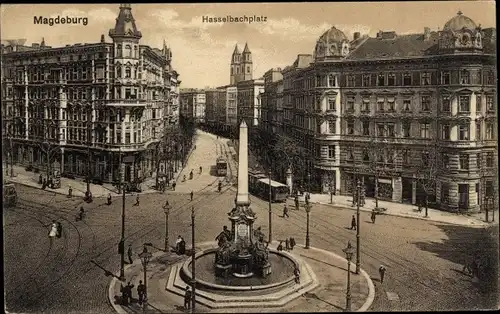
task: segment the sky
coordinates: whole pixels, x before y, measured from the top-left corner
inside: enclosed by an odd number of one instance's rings
[[[269,69],[291,65],[299,54],[312,54],[317,39],[332,26],[342,30],[351,40],[354,32],[374,36],[379,30],[395,31],[399,34],[422,33],[425,26],[435,30],[442,29],[445,23],[460,11],[483,27],[495,27],[495,1],[452,1],[400,2],[268,3],[169,4],[132,4],[132,13],[143,36],[139,43],[162,49],[164,39],[173,52],[173,67],[180,73],[181,88],[198,88],[223,86],[229,84],[231,55],[237,43],[241,52],[247,42],[252,53],[254,78],[259,78]],[[1,39],[27,39],[26,44],[39,43],[44,36],[46,45],[56,47],[77,43],[95,43],[100,41],[101,34],[105,35],[107,43],[112,41],[107,32],[114,27],[120,4],[1,4]],[[88,25],[34,25],[34,16],[52,17],[63,16],[88,18]],[[266,17],[265,21],[249,23],[203,23],[203,17],[223,17],[228,16]]]

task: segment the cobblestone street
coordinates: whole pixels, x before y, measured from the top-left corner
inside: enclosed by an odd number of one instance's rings
[[[44,311],[52,313],[113,313],[107,301],[107,286],[109,279],[91,260],[114,273],[119,269],[118,245],[121,225],[121,198],[115,197],[111,206],[105,205],[105,198],[96,198],[92,204],[84,204],[87,214],[85,221],[74,221],[77,210],[82,203],[81,198],[70,198],[53,192],[17,185],[19,200],[18,207],[4,210],[5,280],[7,309],[11,312],[38,313]],[[372,224],[367,213],[361,212],[361,265],[375,281],[376,297],[370,311],[405,310],[413,311],[491,308],[496,304],[494,291],[482,291],[480,287],[486,285],[461,273],[466,255],[476,249],[498,251],[497,244],[487,241],[486,229],[451,225],[437,222],[385,215]],[[205,172],[198,179],[179,184],[179,190],[162,194],[154,193],[141,196],[140,206],[134,206],[135,196],[126,196],[126,241],[133,244],[134,255],[138,253],[143,243],[150,242],[157,247],[163,247],[165,225],[162,206],[167,198],[172,206],[169,222],[169,237],[172,246],[177,235],[182,235],[191,244],[190,227],[191,205],[196,209],[196,242],[213,241],[224,225],[228,224],[227,213],[233,206],[235,189],[226,184],[221,194],[215,192],[216,186],[210,183],[217,178],[205,173],[218,154],[219,144],[226,145],[226,141],[200,131],[186,170],[202,163]],[[311,212],[311,246],[328,250],[340,255],[347,242],[356,243],[355,232],[347,228],[354,211],[315,203]],[[281,218],[283,204],[273,204],[273,241],[293,236],[301,246],[305,241],[306,215],[303,209],[289,211],[290,218]],[[252,207],[257,214],[257,223],[267,235],[268,217],[268,203],[256,197],[251,197]],[[48,236],[48,226],[54,218],[63,224],[63,235],[51,245]],[[386,279],[383,284],[377,281],[380,263],[387,267]],[[188,193],[191,189],[196,192],[191,203]]]

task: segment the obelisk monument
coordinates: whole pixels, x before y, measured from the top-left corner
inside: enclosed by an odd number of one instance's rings
[[[249,206],[250,204],[248,188],[248,129],[247,125],[244,120],[240,123],[239,142],[238,168],[238,182],[237,189],[236,206]]]

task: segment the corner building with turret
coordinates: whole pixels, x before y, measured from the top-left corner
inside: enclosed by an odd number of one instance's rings
[[[494,202],[492,206],[498,206],[497,128],[496,55],[496,28],[483,29],[460,11],[439,32],[425,28],[423,33],[400,35],[393,31],[379,31],[375,38],[355,33],[352,41],[340,30],[333,27],[319,38],[313,54],[299,55],[294,64],[283,69],[283,110],[270,110],[268,104],[263,104],[264,128],[275,130],[297,140],[310,153],[306,173],[294,174],[295,179],[307,183],[309,175],[312,192],[351,194],[359,179],[368,198],[378,193],[379,199],[417,204],[425,202],[426,194],[432,207],[450,211],[473,212],[483,209],[486,202]],[[272,86],[266,84],[266,94]]]
[[[155,169],[155,144],[159,142],[164,129],[178,123],[179,105],[178,96],[179,74],[171,67],[172,53],[165,42],[161,50],[140,44],[142,35],[136,24],[130,4],[121,4],[114,28],[109,31],[110,42],[106,42],[104,34],[99,42],[87,44],[75,44],[57,48],[48,46],[44,43],[24,47],[24,41],[2,42],[2,95],[3,135],[4,158],[18,165],[31,165],[42,170],[60,170],[63,174],[81,177],[89,176],[104,182],[129,181],[149,176]],[[122,160],[128,160],[122,172],[120,165]]]

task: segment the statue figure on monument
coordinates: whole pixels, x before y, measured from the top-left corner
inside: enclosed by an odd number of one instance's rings
[[[229,264],[230,260],[230,244],[226,239],[225,237],[222,237],[219,245],[219,249],[216,252],[216,264],[222,265],[226,265]]]
[[[261,229],[261,226],[258,227],[258,228],[254,230],[253,239],[259,239],[264,237],[264,234]]]
[[[232,236],[231,235],[231,230],[230,232],[227,228],[227,226],[223,226],[223,231],[214,239],[218,241],[218,246],[221,247],[224,242],[228,242],[231,241]]]
[[[254,248],[255,256],[257,265],[265,265],[268,261],[268,255],[269,251],[268,248],[269,244],[268,241],[265,245],[265,242],[263,238],[263,236],[260,236],[258,241],[255,243]]]

